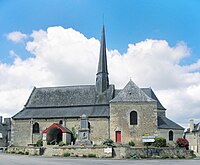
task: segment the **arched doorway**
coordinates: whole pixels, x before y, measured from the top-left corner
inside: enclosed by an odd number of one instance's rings
[[[55,123],[52,124],[52,125],[47,128],[43,131],[42,132],[43,136],[43,140],[44,144],[52,145],[56,145],[60,143],[59,142],[63,141],[66,144],[71,144],[72,138],[72,132],[67,128],[62,126],[62,125]]]
[[[48,145],[52,145],[59,144],[60,141],[62,141],[62,132],[59,128],[53,127],[54,128],[50,128],[47,133],[47,143]]]

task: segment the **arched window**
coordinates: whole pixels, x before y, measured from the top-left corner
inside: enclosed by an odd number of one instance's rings
[[[60,119],[59,124],[62,125],[63,123],[62,119],[61,121]]]
[[[33,124],[33,133],[39,133],[39,124],[37,122]]]
[[[90,122],[88,122],[88,125],[89,133],[91,128]]]
[[[130,125],[137,125],[138,121],[137,117],[138,118],[137,116],[137,112],[136,111],[132,111],[130,114]]]
[[[169,141],[173,141],[173,137],[174,135],[173,131],[169,131]]]

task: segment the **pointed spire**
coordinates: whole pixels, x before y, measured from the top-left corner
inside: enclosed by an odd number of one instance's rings
[[[102,31],[101,42],[100,51],[98,67],[96,80],[96,84],[97,92],[101,93],[105,91],[109,86],[108,74],[107,65],[107,61],[106,50],[105,33],[104,26],[103,24]]]
[[[102,31],[101,41],[100,52],[99,61],[97,74],[100,73],[108,73],[107,68],[107,62],[106,49],[105,34],[104,26],[103,24]]]

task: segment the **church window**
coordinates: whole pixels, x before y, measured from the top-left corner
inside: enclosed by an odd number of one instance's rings
[[[90,122],[88,122],[88,125],[89,133],[91,128]]]
[[[62,119],[61,121],[60,119],[59,124],[62,125],[63,123]]]
[[[37,122],[33,124],[33,133],[39,133],[39,124]]]
[[[136,111],[132,111],[130,114],[130,125],[137,125],[138,121],[137,122],[138,118],[137,120],[138,116],[137,118],[137,112]]]
[[[173,131],[169,131],[169,141],[173,141],[173,137],[174,135]]]

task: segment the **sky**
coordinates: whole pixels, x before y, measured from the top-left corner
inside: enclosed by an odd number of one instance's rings
[[[200,50],[200,19],[199,15],[200,7],[200,0],[136,0],[66,0],[0,0],[0,115],[7,117],[11,117],[23,108],[34,86],[39,87],[90,84],[94,84],[98,61],[102,23],[105,25],[105,29],[107,49],[108,67],[110,83],[115,84],[117,89],[122,89],[128,82],[130,78],[140,87],[151,87],[163,105],[167,110],[167,116],[174,121],[186,127],[190,119],[200,122]]]

